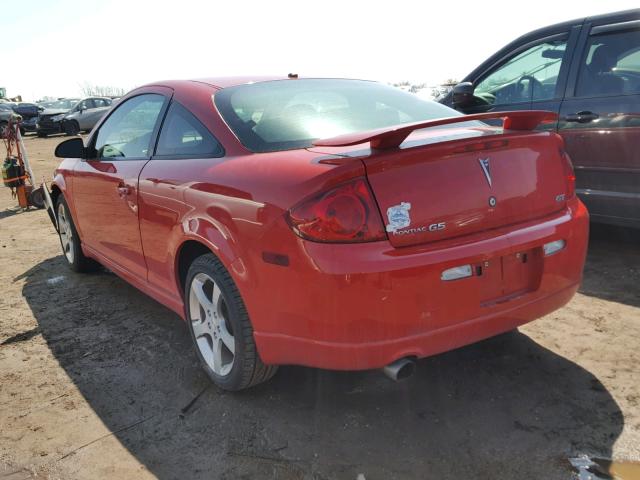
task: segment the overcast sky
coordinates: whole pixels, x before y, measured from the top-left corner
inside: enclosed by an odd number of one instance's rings
[[[491,54],[518,36],[539,27],[565,20],[637,7],[639,0],[538,0],[523,2],[493,0],[488,2],[438,1],[385,1],[315,0],[209,1],[175,0],[170,2],[127,0],[24,0],[2,2],[0,21],[2,48],[0,86],[6,87],[8,96],[22,95],[25,100],[35,100],[45,95],[56,96],[79,95],[82,83],[130,88],[152,81],[170,78],[193,78],[242,74],[288,74],[354,77],[387,81],[408,81],[434,85],[449,77],[461,78]]]

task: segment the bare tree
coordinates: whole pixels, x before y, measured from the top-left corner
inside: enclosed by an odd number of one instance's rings
[[[126,89],[121,87],[93,85],[88,82],[83,82],[85,83],[81,85],[81,89],[84,96],[106,96],[110,97],[117,96],[122,96],[126,93]]]

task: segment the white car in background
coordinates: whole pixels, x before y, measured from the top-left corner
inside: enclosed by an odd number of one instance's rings
[[[114,100],[108,97],[89,97],[78,102],[64,117],[62,121],[62,130],[68,135],[75,135],[83,131],[90,131],[111,107]]]

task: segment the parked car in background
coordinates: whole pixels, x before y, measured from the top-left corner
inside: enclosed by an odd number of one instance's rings
[[[3,137],[5,128],[7,127],[12,115],[14,114],[13,109],[11,104],[7,102],[0,102],[0,138]]]
[[[8,102],[0,102],[0,124],[2,128],[4,128],[10,115],[8,112],[14,112],[22,117],[21,126],[21,132],[23,135],[27,132],[32,132],[36,131],[36,124],[40,109],[36,104],[22,102],[18,103]]]
[[[85,143],[77,137],[61,143],[54,154],[65,159],[56,171],[52,191],[63,254],[73,271],[89,270],[99,262],[186,319],[198,357],[209,377],[223,389],[240,390],[269,379],[281,363],[345,370],[382,368],[394,380],[412,374],[414,359],[436,354],[514,329],[562,306],[572,298],[580,283],[587,245],[588,213],[575,194],[573,170],[557,133],[532,131],[539,122],[556,118],[548,112],[516,112],[465,117],[450,108],[376,82],[340,79],[290,79],[231,78],[160,82],[131,91],[96,126]],[[477,121],[506,116],[504,130]]]
[[[63,132],[62,125],[62,121],[67,113],[78,103],[80,99],[74,98],[64,98],[58,100],[39,104],[43,109],[39,115],[36,127],[37,135],[41,137],[45,137],[50,134],[61,133]]]
[[[62,121],[62,130],[68,135],[75,135],[82,131],[90,131],[96,124],[106,113],[110,108],[113,102],[112,98],[106,97],[90,97],[82,100],[75,105],[64,117]]]
[[[22,117],[21,128],[21,132],[23,135],[27,132],[37,132],[37,122],[41,108],[37,104],[33,103],[20,102],[13,105],[13,111]]]
[[[527,109],[549,110],[559,114],[559,121],[546,126],[555,130],[564,138],[564,147],[572,159],[576,172],[577,192],[587,206],[594,221],[629,226],[640,227],[640,108],[640,8],[561,23],[528,33],[509,44],[475,69],[441,101],[465,113]]]

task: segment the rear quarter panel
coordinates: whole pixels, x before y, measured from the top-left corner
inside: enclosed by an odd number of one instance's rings
[[[172,160],[151,160],[141,172],[139,187],[140,228],[148,271],[148,279],[151,284],[177,299],[182,297],[177,262],[182,245],[187,241],[194,240],[208,247],[231,273],[248,307],[256,289],[269,281],[263,274],[265,267],[261,254],[266,251],[287,255],[287,244],[298,239],[282,219],[288,209],[306,197],[345,179],[364,174],[364,168],[357,159],[340,166],[324,164],[318,161],[328,156],[301,150],[296,151],[217,158]]]

